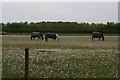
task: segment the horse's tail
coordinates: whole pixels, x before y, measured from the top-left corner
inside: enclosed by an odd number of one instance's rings
[[[31,35],[31,39],[32,41],[32,37]]]
[[[44,38],[42,34],[41,35],[42,40],[44,40]]]
[[[101,34],[102,39],[104,42],[104,36],[105,35]]]

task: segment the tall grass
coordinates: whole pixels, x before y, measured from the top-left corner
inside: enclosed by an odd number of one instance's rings
[[[91,40],[91,36],[60,36],[60,41],[58,42],[56,41],[52,42],[49,38],[49,41],[47,42],[40,40],[30,40],[30,36],[24,35],[4,35],[3,38],[2,46],[4,47],[2,48],[3,54],[3,78],[23,78],[24,76],[24,50],[27,46],[30,50],[29,58],[29,77],[32,78],[117,78],[118,76],[117,66],[118,64],[118,37],[116,36],[105,36],[105,41],[97,41],[99,40],[93,41]]]

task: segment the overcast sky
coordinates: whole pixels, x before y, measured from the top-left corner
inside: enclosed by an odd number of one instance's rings
[[[77,22],[82,23],[80,22],[97,23],[105,23],[109,21],[110,22],[118,22],[118,3],[116,2],[3,2],[2,5],[2,22],[6,23],[7,22],[25,22],[25,21],[29,22],[33,22],[50,21],[66,21]]]

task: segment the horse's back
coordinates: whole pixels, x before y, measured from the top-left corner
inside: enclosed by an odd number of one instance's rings
[[[35,37],[40,36],[40,33],[38,32],[33,32],[32,31],[31,36],[37,36]]]
[[[46,32],[45,37],[52,38],[56,37],[56,34],[54,33],[47,33]]]
[[[101,36],[102,33],[100,32],[94,32],[93,31],[92,36],[97,37]]]
[[[94,32],[91,34],[101,34],[101,32]]]

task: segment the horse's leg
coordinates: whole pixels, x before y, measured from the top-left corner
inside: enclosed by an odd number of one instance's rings
[[[56,41],[56,38],[53,38],[54,41]]]
[[[101,37],[99,37],[99,40],[101,40]]]
[[[33,39],[35,40],[34,36]]]
[[[52,43],[54,40],[55,39],[52,39]]]
[[[43,36],[41,36],[41,39],[44,40]]]
[[[45,39],[46,43],[48,40],[48,38],[46,36]]]
[[[57,39],[53,37],[52,40],[53,41]]]
[[[31,39],[32,41],[32,37],[31,35]]]
[[[98,42],[100,39],[100,37],[98,37]]]
[[[55,36],[54,40],[56,41],[57,38]]]
[[[94,40],[95,39],[92,35],[92,40]]]
[[[40,39],[40,37],[37,38]]]

